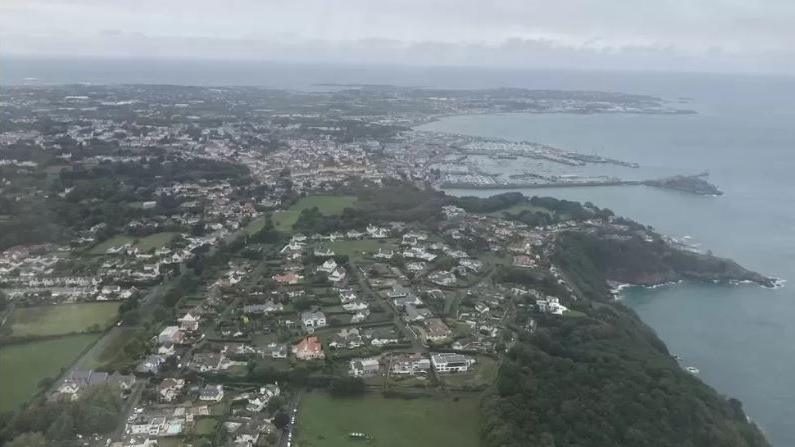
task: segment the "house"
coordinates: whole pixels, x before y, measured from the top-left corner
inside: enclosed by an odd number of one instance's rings
[[[177,326],[169,326],[164,328],[158,336],[158,342],[161,344],[170,343],[175,344],[179,344],[183,343],[184,339],[184,332]]]
[[[337,269],[337,263],[333,260],[335,259],[329,259],[324,262],[321,266],[317,268],[317,271],[326,273],[330,273]]]
[[[267,350],[271,353],[271,357],[275,359],[282,359],[287,358],[287,346],[283,344],[271,343],[267,346]]]
[[[325,356],[322,349],[322,345],[317,337],[313,336],[308,336],[301,340],[300,342],[293,346],[292,351],[296,358],[303,360],[323,359]]]
[[[189,369],[199,372],[213,372],[228,369],[231,365],[231,363],[224,354],[216,352],[206,352],[204,353],[194,353],[188,365]]]
[[[190,311],[177,321],[180,323],[180,329],[184,331],[194,331],[198,330],[199,324],[199,320],[202,318],[199,314],[193,311]]]
[[[345,328],[336,333],[329,345],[331,347],[337,349],[355,349],[364,345],[362,338],[357,328]]]
[[[367,225],[366,230],[367,234],[372,238],[376,239],[380,239],[388,237],[388,232],[386,229],[382,228],[372,225]]]
[[[513,257],[513,265],[518,267],[531,268],[535,267],[536,263],[534,259],[529,256],[525,255],[517,255]]]
[[[175,355],[176,351],[174,344],[170,342],[165,342],[167,343],[164,343],[158,347],[158,354],[167,357],[171,357],[169,356]]]
[[[315,257],[331,257],[335,255],[334,251],[327,247],[319,247],[315,248],[313,253]]]
[[[58,388],[58,393],[69,396],[72,399],[77,399],[81,391],[94,386],[101,385],[110,384],[119,386],[122,390],[129,390],[135,382],[135,377],[131,375],[123,375],[116,373],[110,374],[92,370],[76,370],[66,377],[62,381]]]
[[[560,303],[558,298],[549,296],[545,299],[540,299],[536,300],[536,304],[541,312],[549,313],[557,315],[561,315],[569,309]]]
[[[357,300],[357,296],[356,293],[349,289],[344,289],[346,290],[340,290],[339,294],[341,303],[343,304]]]
[[[281,303],[277,303],[272,300],[268,300],[265,304],[258,304],[246,305],[241,308],[244,314],[254,315],[259,314],[265,314],[282,311],[284,307]]]
[[[432,316],[432,312],[426,308],[418,308],[414,303],[409,303],[404,306],[405,311],[405,315],[403,317],[404,321],[409,322],[414,322],[421,321]]]
[[[425,326],[426,340],[432,341],[436,342],[448,338],[452,333],[448,326],[439,318],[432,318],[425,320]]]
[[[483,264],[480,260],[468,258],[464,258],[459,260],[459,265],[473,272],[478,272],[483,268]]]
[[[355,377],[370,376],[378,373],[380,369],[380,361],[376,358],[367,358],[365,359],[353,359],[349,362],[350,366],[349,374]]]
[[[392,250],[385,250],[381,248],[379,248],[377,252],[373,255],[374,258],[383,259],[391,259],[394,255],[394,251]]]
[[[347,303],[346,303],[342,305],[342,308],[346,311],[350,312],[354,312],[364,310],[368,308],[368,306],[365,302],[359,301],[355,301]]]
[[[446,271],[437,271],[428,276],[428,279],[433,283],[442,286],[451,286],[455,284],[457,280],[454,274],[450,272]]]
[[[465,210],[461,208],[452,205],[442,206],[442,212],[447,219],[452,219],[460,217],[465,214]]]
[[[324,313],[319,311],[309,311],[301,313],[301,320],[304,327],[307,332],[314,332],[315,329],[321,328],[326,326],[327,322],[326,317]]]
[[[157,374],[162,366],[166,361],[166,357],[162,355],[155,354],[151,354],[145,358],[138,364],[136,368],[136,372],[140,374]]]
[[[358,323],[362,322],[367,319],[367,318],[370,314],[370,310],[365,309],[355,313],[351,318],[350,322],[353,323]]]
[[[365,233],[360,232],[356,230],[351,230],[346,233],[346,237],[349,239],[358,239],[364,236]]]
[[[303,277],[295,273],[287,273],[285,274],[277,274],[272,276],[272,279],[278,283],[282,284],[286,284],[293,285],[298,283]]]
[[[328,275],[328,280],[335,283],[344,280],[346,277],[346,273],[345,269],[339,267],[335,269]]]
[[[428,358],[419,353],[415,353],[413,354],[405,354],[394,356],[391,361],[390,371],[395,374],[404,375],[410,375],[425,374],[431,370],[431,364]]]
[[[223,399],[224,395],[224,391],[222,383],[217,385],[206,385],[200,392],[199,396],[199,400],[204,401],[219,402]]]
[[[158,392],[161,401],[165,402],[169,402],[173,401],[177,397],[178,397],[184,387],[185,383],[185,379],[166,378],[159,384],[158,388]]]
[[[431,361],[434,371],[441,373],[459,373],[466,372],[471,365],[475,363],[475,359],[458,353],[433,353],[431,356]]]

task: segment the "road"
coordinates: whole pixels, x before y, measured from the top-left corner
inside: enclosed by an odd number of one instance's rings
[[[362,290],[367,294],[377,299],[381,299],[391,312],[393,317],[393,323],[401,332],[406,340],[410,340],[412,345],[412,350],[420,352],[426,350],[422,343],[416,335],[402,319],[393,302],[387,297],[383,297],[371,288],[368,282],[359,268],[353,261],[349,261],[349,269],[353,271]]]
[[[299,390],[295,396],[287,407],[287,412],[291,419],[290,423],[284,429],[280,431],[280,435],[278,440],[275,445],[277,447],[289,447],[292,443],[291,441],[294,434],[296,424],[293,421],[297,422],[297,412],[303,391]]]

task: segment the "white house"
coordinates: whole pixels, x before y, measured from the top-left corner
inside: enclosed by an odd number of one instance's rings
[[[316,329],[324,327],[328,324],[324,313],[319,311],[308,311],[302,313],[301,316],[302,323],[304,327],[308,332],[312,332]]]
[[[220,384],[216,385],[206,385],[201,391],[199,397],[200,401],[207,401],[220,402],[224,396],[224,392],[223,385]]]
[[[182,317],[178,320],[180,324],[180,329],[186,331],[194,331],[198,330],[199,322],[201,316],[197,313],[192,311],[187,313]]]
[[[321,272],[330,273],[337,269],[337,263],[332,259],[328,259],[328,260],[324,262],[321,266],[316,269]]]
[[[456,353],[433,353],[431,356],[431,363],[435,371],[439,373],[457,373],[466,372],[471,365],[475,363],[475,359],[473,358]]]
[[[380,364],[377,358],[367,358],[365,359],[354,359],[350,361],[350,374],[355,377],[358,377],[372,375],[378,373],[380,369]]]

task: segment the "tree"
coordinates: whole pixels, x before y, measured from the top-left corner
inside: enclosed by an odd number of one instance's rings
[[[280,412],[274,417],[273,422],[276,427],[280,429],[283,429],[289,425],[290,419],[289,415],[283,412]]]
[[[360,395],[364,393],[366,389],[364,381],[360,378],[352,377],[340,377],[332,379],[329,389],[330,393],[335,396],[351,396]]]

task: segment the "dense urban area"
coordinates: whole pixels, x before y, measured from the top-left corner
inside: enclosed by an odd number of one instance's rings
[[[447,195],[443,190],[456,187],[508,188],[521,185],[614,184],[619,178],[562,175],[559,168],[609,164],[633,170],[634,163],[578,153],[533,142],[514,142],[419,131],[414,127],[445,115],[514,112],[625,113],[689,113],[653,97],[614,93],[517,90],[443,90],[364,85],[329,85],[302,92],[250,88],[71,85],[3,88],[0,109],[0,444],[11,446],[438,446],[766,446],[767,442],[736,400],[721,396],[684,368],[649,328],[613,296],[623,284],[650,285],[686,280],[774,284],[773,280],[693,248],[596,205],[506,192],[486,198]],[[720,193],[702,180],[681,177],[636,187],[668,187],[706,194]],[[483,160],[524,160],[524,167],[509,176],[486,171]]]

